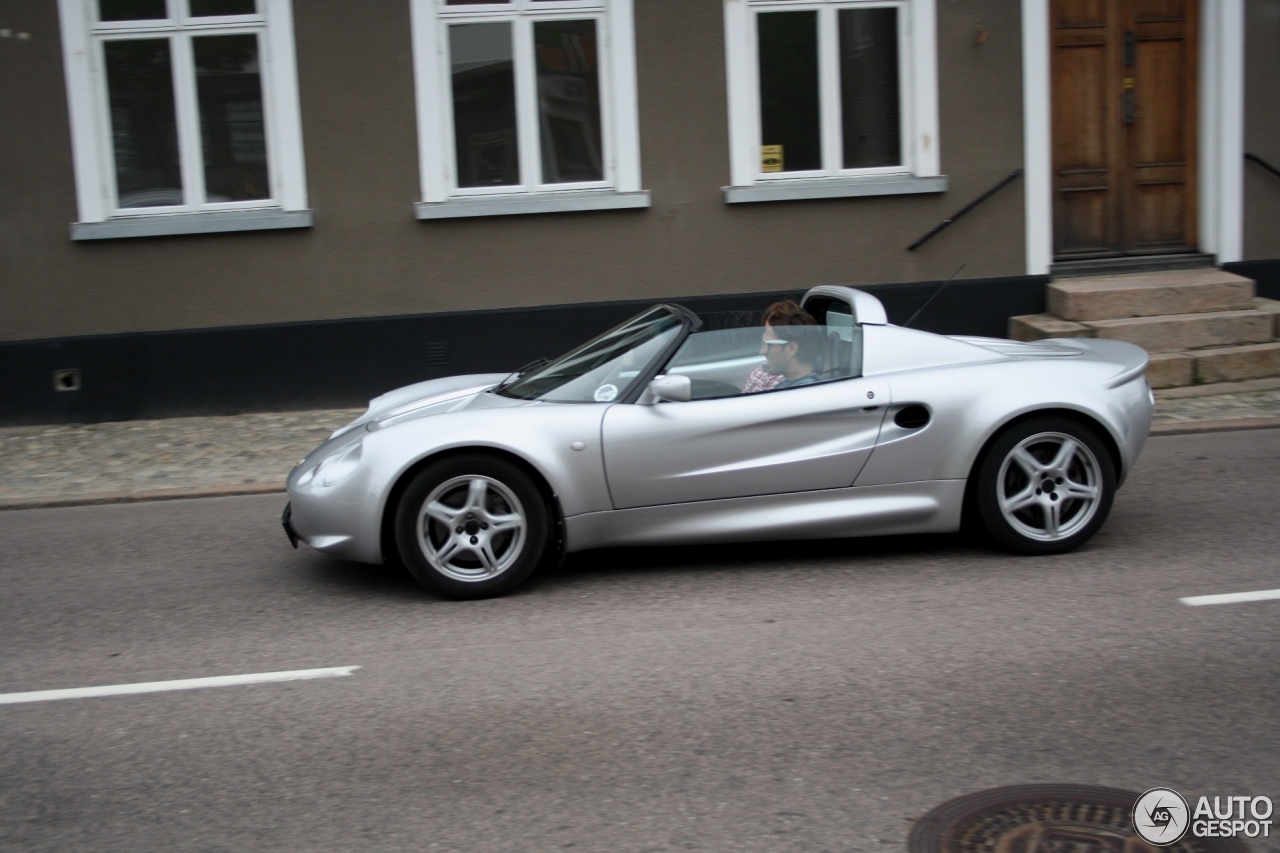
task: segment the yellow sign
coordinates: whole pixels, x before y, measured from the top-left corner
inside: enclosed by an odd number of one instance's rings
[[[765,145],[761,147],[761,171],[764,173],[779,172],[783,171],[783,166],[784,162],[782,145]]]

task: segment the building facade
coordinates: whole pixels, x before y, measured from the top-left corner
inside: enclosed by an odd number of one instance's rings
[[[0,12],[0,176],[0,422],[76,421],[351,404],[400,384],[449,373],[506,369],[562,350],[653,301],[681,301],[698,311],[748,311],[821,282],[869,286],[901,322],[963,264],[960,274],[917,323],[935,331],[1002,334],[1006,317],[1042,311],[1045,279],[1055,264],[1199,256],[1256,278],[1264,296],[1280,289],[1280,158],[1280,0],[326,0],[10,0]],[[991,195],[920,246],[919,239],[997,186]]]

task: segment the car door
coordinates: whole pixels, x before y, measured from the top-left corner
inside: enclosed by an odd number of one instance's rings
[[[888,383],[876,378],[852,378],[762,393],[683,402],[614,405],[606,412],[601,429],[607,481],[615,509],[824,489],[851,486],[873,450],[890,397]]]

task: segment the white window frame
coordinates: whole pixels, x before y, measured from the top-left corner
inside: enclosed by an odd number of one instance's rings
[[[934,0],[725,0],[725,27],[730,135],[731,186],[723,188],[726,203],[894,194],[944,192],[948,181],[941,173],[939,137]],[[817,11],[819,20],[819,83],[823,169],[810,171],[765,173],[760,170],[761,152],[757,18],[761,12],[780,11]],[[900,110],[901,114],[902,165],[889,167],[844,169],[842,162],[837,11],[857,8],[898,8]]]
[[[444,0],[411,0],[422,202],[415,205],[416,218],[427,219],[567,211],[649,207],[651,198],[641,187],[632,0],[528,0],[448,6]],[[511,22],[516,74],[517,148],[522,184],[497,187],[458,187],[456,175],[451,76],[447,28],[452,23]],[[535,21],[596,19],[599,43],[603,181],[572,183],[534,183],[533,178],[541,174],[539,124],[532,32]]]
[[[292,0],[257,0],[260,14],[216,17],[187,17],[188,0],[167,0],[168,20],[111,22],[98,22],[98,0],[59,0],[59,7],[80,221],[72,225],[71,238],[80,240],[303,227],[313,224],[307,202],[291,6]],[[106,41],[150,37],[170,39],[184,204],[141,208],[117,208],[116,174],[103,48]],[[270,195],[269,199],[210,203],[205,200],[205,185],[191,39],[198,34],[258,34]]]

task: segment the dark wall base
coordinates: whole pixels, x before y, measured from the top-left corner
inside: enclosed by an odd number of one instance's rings
[[[0,343],[0,424],[85,423],[164,417],[360,406],[387,390],[431,378],[460,373],[509,371],[541,356],[556,356],[653,303],[636,300],[563,306],[117,335]],[[941,333],[1004,336],[1008,316],[1044,311],[1044,277],[955,281],[938,295],[913,326]],[[884,304],[892,322],[903,323],[937,291],[940,281],[867,286]],[[803,290],[674,299],[697,313],[759,312],[776,299],[802,296]],[[79,391],[56,391],[53,372],[78,368],[83,385]]]
[[[1239,262],[1224,264],[1223,270],[1252,279],[1257,283],[1257,296],[1280,301],[1280,259]]]

